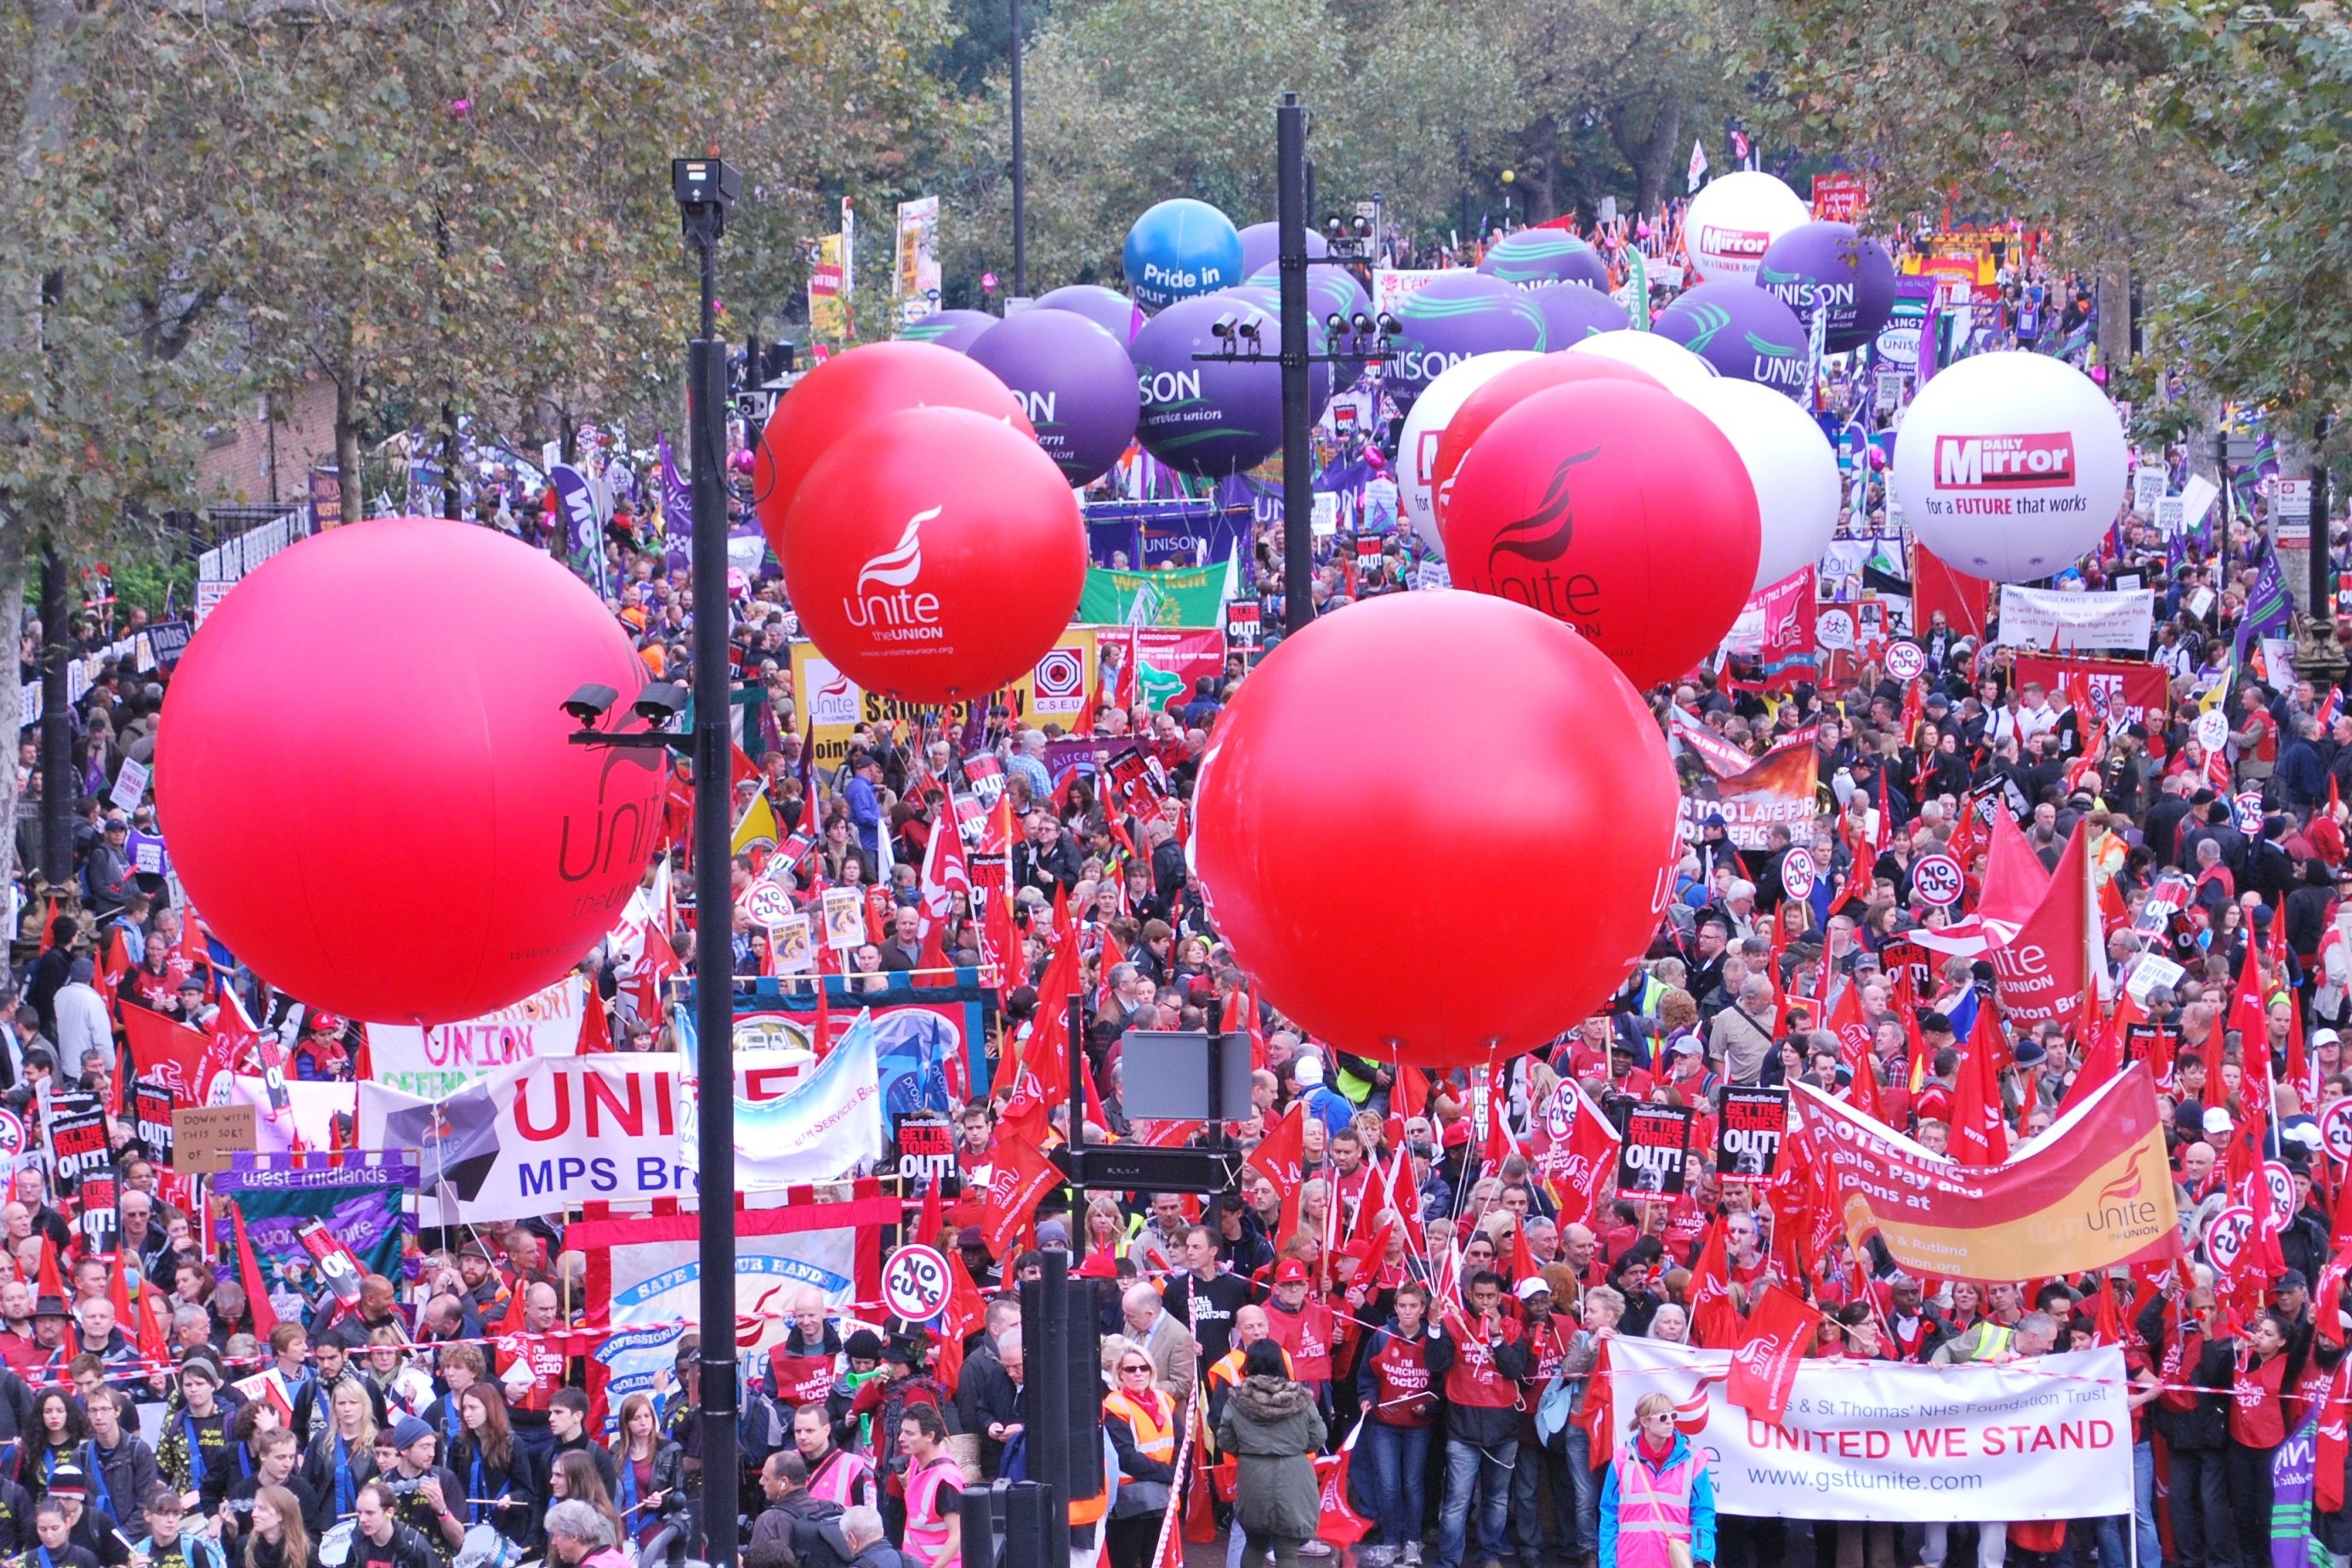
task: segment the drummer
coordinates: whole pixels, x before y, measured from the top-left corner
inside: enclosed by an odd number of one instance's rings
[[[394,1500],[394,1517],[402,1524],[415,1530],[434,1550],[438,1563],[452,1563],[467,1532],[453,1505],[465,1495],[454,1472],[435,1463],[438,1440],[431,1426],[415,1415],[402,1417],[390,1431],[391,1464],[380,1471],[382,1480]]]
[[[265,1487],[282,1487],[295,1497],[306,1520],[317,1512],[317,1497],[298,1468],[300,1447],[294,1432],[280,1426],[263,1432],[255,1442],[256,1472],[233,1484],[219,1511],[214,1516],[214,1530],[232,1563],[243,1563],[255,1497]]]
[[[367,1481],[356,1493],[355,1529],[340,1568],[435,1568],[436,1561],[432,1546],[419,1531],[400,1523],[394,1516],[395,1502],[383,1480],[379,1479]],[[322,1547],[321,1562],[331,1565],[336,1560]]]

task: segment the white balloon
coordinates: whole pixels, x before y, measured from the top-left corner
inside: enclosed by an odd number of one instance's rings
[[[1817,564],[1832,543],[1840,512],[1842,491],[1835,454],[1819,425],[1787,395],[1759,384],[1725,377],[1681,395],[1714,422],[1738,452],[1757,492],[1763,544],[1754,586],[1759,591],[1807,565]]]
[[[2116,409],[2090,378],[2057,358],[2026,352],[1997,352],[1970,356],[1937,374],[1911,403],[1897,437],[1891,472],[1905,524],[1941,559],[1967,574],[2020,584],[2060,573],[2095,547],[2114,521],[2125,495],[2129,456]]]
[[[1444,370],[1424,387],[1408,412],[1400,438],[1396,476],[1401,503],[1419,539],[1443,561],[1444,549],[1438,525],[1432,480],[1437,448],[1447,424],[1472,393],[1502,371],[1542,356],[1534,351],[1505,350],[1474,355]]]
[[[1693,198],[1685,216],[1685,236],[1694,265],[1706,281],[1753,279],[1765,249],[1783,234],[1812,220],[1809,205],[1779,178],[1758,171],[1738,171],[1712,181]]]
[[[1595,334],[1573,345],[1567,353],[1593,354],[1625,363],[1650,374],[1673,394],[1685,397],[1692,389],[1717,381],[1720,375],[1714,365],[1671,339],[1651,331],[1626,329]]]

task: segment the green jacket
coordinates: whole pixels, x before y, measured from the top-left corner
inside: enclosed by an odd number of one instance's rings
[[[1320,1491],[1311,1458],[1327,1441],[1327,1428],[1307,1387],[1294,1381],[1260,1375],[1244,1378],[1228,1399],[1215,1432],[1220,1452],[1237,1458],[1236,1515],[1244,1531],[1263,1536],[1303,1541],[1315,1538],[1320,1524]]]

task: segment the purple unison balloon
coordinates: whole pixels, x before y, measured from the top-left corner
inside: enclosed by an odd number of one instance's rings
[[[1352,323],[1360,313],[1369,321],[1373,312],[1370,296],[1351,273],[1338,266],[1311,267],[1306,275],[1311,321],[1328,337],[1328,321],[1336,313],[1350,325],[1338,336],[1342,349],[1356,337]],[[1263,288],[1277,303],[1267,306],[1278,311],[1279,269],[1271,264],[1250,274],[1245,288]],[[1343,381],[1350,385],[1365,368],[1363,360],[1351,360],[1342,366]]]
[[[1706,359],[1722,375],[1758,383],[1795,396],[1804,390],[1810,373],[1810,344],[1805,326],[1779,297],[1743,279],[1706,283],[1685,291],[1656,316],[1652,330]]]
[[[1254,467],[1280,447],[1282,431],[1278,317],[1246,293],[1232,290],[1177,301],[1153,316],[1129,349],[1141,409],[1136,433],[1147,449],[1168,466],[1197,476],[1220,477]],[[1319,414],[1329,395],[1329,366],[1318,363],[1310,369],[1310,417]],[[1220,322],[1255,328],[1261,360],[1247,360],[1248,341],[1237,332],[1222,341],[1212,329]],[[1234,346],[1234,357],[1225,358],[1228,342]]]
[[[973,343],[999,324],[999,318],[985,312],[960,309],[937,311],[902,327],[897,335],[900,339],[930,342],[958,352],[968,352]]]
[[[1561,229],[1526,228],[1510,234],[1492,246],[1477,267],[1478,272],[1525,286],[1553,282],[1582,282],[1605,292],[1611,288],[1607,265],[1591,244]]]
[[[1827,308],[1826,347],[1832,352],[1848,352],[1872,341],[1889,317],[1895,298],[1896,269],[1881,242],[1861,235],[1852,224],[1822,221],[1801,225],[1773,240],[1760,258],[1756,282],[1782,300],[1808,326],[1817,300]]]
[[[1071,310],[1032,309],[1007,319],[975,344],[969,356],[1001,378],[1021,402],[1045,450],[1074,486],[1091,482],[1118,460],[1133,438],[1139,409],[1135,370],[1124,346],[1095,322]]]
[[[1276,223],[1267,222],[1252,225],[1239,231],[1243,250],[1242,272],[1245,279],[1262,270],[1273,268],[1278,260],[1278,230]],[[1328,247],[1322,234],[1309,226],[1305,231],[1306,251],[1310,259],[1328,256]]]
[[[1035,307],[1074,312],[1094,321],[1124,346],[1130,345],[1146,319],[1141,310],[1124,295],[1106,287],[1090,284],[1073,284],[1054,289],[1036,299]]]
[[[1478,353],[1506,350],[1542,351],[1549,347],[1545,318],[1528,292],[1495,278],[1465,269],[1446,272],[1399,302],[1392,312],[1403,329],[1396,335],[1394,354],[1385,363],[1384,387],[1401,408],[1408,407],[1428,383],[1453,366]]]
[[[1524,291],[1545,318],[1547,350],[1567,350],[1591,334],[1625,329],[1631,324],[1624,307],[1602,290],[1580,282],[1561,282],[1536,286]]]

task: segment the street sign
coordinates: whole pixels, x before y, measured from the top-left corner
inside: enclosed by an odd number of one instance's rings
[[[1781,858],[1780,879],[1785,895],[1794,900],[1802,901],[1810,898],[1818,876],[1818,869],[1811,852],[1804,847],[1797,846],[1790,848]]]
[[[1964,888],[1964,871],[1957,859],[1948,854],[1932,853],[1920,858],[1912,868],[1912,889],[1915,897],[1935,907],[1948,908],[1958,901]]]
[[[894,1314],[911,1322],[928,1321],[946,1308],[950,1292],[949,1267],[945,1256],[929,1245],[914,1244],[900,1247],[887,1259],[883,1274],[883,1302]]]

